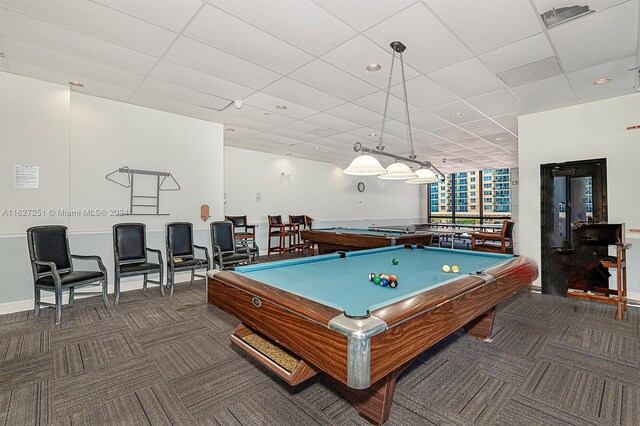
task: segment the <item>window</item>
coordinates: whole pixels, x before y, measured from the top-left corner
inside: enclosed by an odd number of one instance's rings
[[[483,195],[487,196],[488,195],[492,195],[492,191],[485,191],[484,190]]]
[[[490,183],[485,183],[483,186],[483,188],[488,189],[492,188],[492,184]]]
[[[476,203],[476,198],[471,198],[470,201],[472,203]]]
[[[488,197],[486,197],[483,199],[484,203],[490,203],[492,202],[492,198]]]

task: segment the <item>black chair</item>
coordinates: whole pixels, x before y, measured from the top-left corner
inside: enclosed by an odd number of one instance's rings
[[[164,297],[163,272],[163,268],[162,255],[160,250],[153,249],[146,247],[146,226],[141,223],[121,223],[113,226],[114,263],[115,267],[115,304],[118,305],[120,294],[120,279],[123,277],[143,275],[143,288],[146,292],[148,282],[149,283],[159,284],[161,293]],[[157,263],[148,262],[147,252],[151,252],[156,254],[159,259]],[[159,280],[156,281],[148,279],[148,274],[155,274],[159,274]]]
[[[231,216],[225,215],[225,220],[231,221],[235,229],[233,229],[236,241],[240,247],[246,246],[250,250],[253,259],[257,262],[259,262],[259,248],[256,242],[255,230],[256,226],[254,225],[248,225],[247,216]]]
[[[67,227],[59,225],[34,226],[27,230],[27,240],[34,281],[34,309],[35,317],[39,316],[41,305],[51,306],[55,305],[56,309],[55,320],[56,324],[60,324],[62,309],[62,296],[63,290],[69,290],[69,306],[73,305],[75,288],[90,285],[97,285],[102,284],[102,296],[105,307],[109,306],[107,295],[107,272],[99,256],[83,256],[70,254],[67,231]],[[74,270],[72,259],[95,260],[100,271]],[[55,304],[40,302],[40,290],[55,292]],[[82,294],[100,294],[100,292],[90,292]]]
[[[211,238],[213,250],[212,261],[222,269],[227,269],[242,264],[250,264],[252,255],[248,246],[239,247],[235,242],[234,227],[231,221],[219,221],[210,223]]]
[[[207,275],[196,274],[196,270],[203,268],[208,270],[210,258],[207,247],[198,246],[193,244],[193,231],[191,223],[183,222],[175,222],[166,224],[166,243],[168,270],[168,277],[167,284],[170,288],[170,295],[173,295],[175,279],[175,272],[191,270],[191,278],[190,283],[193,284],[195,275],[205,278]],[[204,252],[205,259],[195,257],[195,248]]]

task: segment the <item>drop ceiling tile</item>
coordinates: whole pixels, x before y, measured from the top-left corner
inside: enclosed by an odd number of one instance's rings
[[[318,135],[307,133],[300,132],[290,129],[285,126],[279,127],[270,131],[271,134],[273,134],[297,140],[303,142],[311,141],[318,138]]]
[[[168,60],[205,73],[236,83],[256,89],[260,89],[278,79],[281,75],[214,48],[186,37],[180,37],[167,53],[164,58]]]
[[[361,98],[354,100],[353,103],[364,107],[383,116],[386,97],[386,91],[377,91],[377,92]],[[406,109],[404,101],[390,94],[388,101],[387,108],[387,117],[390,118],[406,117]],[[411,114],[419,112],[418,108],[412,105],[409,105],[409,113]]]
[[[636,80],[636,74],[628,70],[638,65],[635,55],[627,58],[610,62],[567,74],[568,79],[576,94],[576,99],[600,99],[610,97],[624,93],[633,93]],[[609,78],[613,79],[609,83],[602,85],[595,85],[594,82],[602,78]]]
[[[244,127],[259,132],[267,132],[278,126],[274,124],[262,121],[257,121],[234,115],[228,114],[225,112],[214,112],[208,120],[223,124],[230,127]]]
[[[503,131],[502,127],[490,119],[484,119],[476,121],[461,124],[459,126],[477,136],[484,136],[489,134],[498,133]]]
[[[258,136],[256,138],[264,141],[276,143],[285,146],[291,146],[302,143],[302,141],[295,139],[286,137],[279,135],[274,134],[270,133],[262,133]]]
[[[4,36],[49,49],[58,51],[99,63],[143,75],[147,74],[158,60],[156,57],[127,48],[54,25],[0,8],[0,27]]]
[[[340,133],[331,136],[331,139],[342,142],[349,145],[351,148],[357,141],[364,144],[368,144],[371,142],[369,139],[357,136],[350,133]]]
[[[380,130],[380,124],[375,126],[367,127],[361,127],[357,129],[347,132],[351,135],[357,136],[363,140],[369,143],[377,143],[379,139]]]
[[[209,109],[171,100],[166,98],[154,96],[138,92],[131,96],[128,102],[134,104],[154,109],[200,119],[207,120],[211,117],[212,111]]]
[[[299,119],[304,118],[317,113],[318,111],[294,103],[262,92],[257,92],[252,95],[244,99],[245,104],[251,105],[260,108],[264,110]],[[285,110],[278,109],[275,107],[282,105],[286,106]]]
[[[150,78],[146,78],[136,91],[142,93],[159,97],[163,97],[171,100],[214,110],[220,110],[229,104],[229,100],[220,98],[204,93],[196,91],[172,84]]]
[[[485,135],[483,138],[487,140],[496,145],[501,146],[510,143],[517,143],[518,139],[516,136],[511,133],[501,130],[501,132],[493,134]]]
[[[344,103],[343,100],[331,95],[291,79],[284,77],[261,90],[267,93],[307,107],[318,110],[325,110]]]
[[[150,77],[195,90],[230,100],[243,99],[256,91],[254,89],[241,85],[198,71],[194,70],[172,62],[161,60],[149,75]]]
[[[200,0],[182,0],[178,1],[166,0],[161,1],[155,0],[92,0],[96,2],[128,14],[171,30],[175,32],[180,32],[204,3]]]
[[[465,100],[467,102],[484,114],[488,116],[502,115],[510,113],[515,113],[519,112],[521,105],[520,100],[514,96],[512,92],[507,89],[503,89],[498,91],[467,99]]]
[[[392,1],[386,0],[352,0],[348,1],[340,0],[316,0],[316,2],[361,32],[391,15],[413,3],[416,0],[396,0]],[[366,9],[366,13],[362,12]]]
[[[515,42],[480,55],[479,58],[488,69],[496,73],[505,71],[547,58],[555,55],[550,43],[545,33],[540,33],[533,36]]]
[[[225,139],[238,140],[254,137],[260,133],[256,131],[251,129],[238,126],[225,126]]]
[[[484,140],[480,138],[470,137],[472,138],[467,138],[455,141],[466,148],[477,150],[487,154],[490,149],[495,147]]]
[[[354,30],[340,20],[309,0],[301,0],[275,1],[266,3],[262,0],[216,0],[213,4],[217,7],[285,41],[314,55],[320,55],[356,34]]]
[[[477,58],[472,58],[465,61],[457,63],[429,74],[428,77],[438,84],[450,90],[462,98],[466,98],[483,94],[504,88],[504,85],[496,75],[488,70]]]
[[[550,11],[555,8],[556,9],[573,6],[582,3],[578,3],[574,0],[532,0],[540,14]],[[618,4],[628,1],[629,0],[590,0],[588,3],[589,9],[593,12],[600,12]]]
[[[527,113],[552,109],[559,106],[565,106],[568,104],[574,103],[575,97],[571,88],[564,74],[554,77],[519,86],[512,88],[513,92],[523,101],[523,112]]]
[[[276,72],[285,74],[312,60],[312,56],[293,46],[221,10],[210,6],[205,6],[190,24],[183,34],[194,39],[238,57]]]
[[[304,121],[320,126],[325,127],[339,131],[343,132],[355,129],[361,126],[357,123],[355,123],[336,116],[325,113],[320,113],[313,116],[307,117]]]
[[[486,117],[485,116],[469,105],[461,101],[460,101],[432,109],[430,112],[434,115],[450,123],[455,124],[466,123],[464,122],[475,121]],[[452,116],[457,113],[463,113],[462,117],[454,117]]]
[[[273,127],[277,127],[288,124],[296,120],[294,119],[280,114],[267,112],[259,108],[254,107],[250,105],[243,105],[242,108],[238,109],[233,106],[228,107],[224,110],[224,114],[227,115],[241,118],[267,124]],[[254,126],[242,126],[254,129]]]
[[[291,78],[312,87],[330,94],[345,100],[352,100],[372,93],[378,90],[378,88],[320,59],[318,59],[296,70],[287,76]]]
[[[529,0],[487,1],[479,5],[476,0],[458,0],[454,2],[447,0],[425,0],[425,2],[444,23],[476,54],[480,54],[539,33],[543,30],[542,26],[535,10]]]
[[[412,128],[422,129],[427,131],[435,129],[449,126],[449,123],[434,115],[428,112],[424,111],[419,113],[410,115]]]
[[[563,73],[562,69],[555,56],[551,56],[551,57],[499,73],[498,76],[505,84],[511,87],[549,78]]]
[[[11,62],[11,71],[16,74],[37,79],[65,85],[70,81],[78,81],[82,80],[86,87],[71,90],[82,93],[120,101],[127,101],[133,93],[133,90],[115,86],[87,79],[86,77],[81,77],[72,73],[60,72],[16,62]]]
[[[464,60],[473,56],[469,50],[421,3],[418,2],[366,31],[365,35],[373,40],[386,49],[393,40],[400,40],[407,48],[403,55],[406,62],[423,73],[427,73]]]
[[[63,8],[58,1],[40,0],[1,0],[0,6],[33,17],[97,38],[150,54],[157,56],[161,56],[175,39],[176,33],[101,5],[84,0],[66,0]]]
[[[452,126],[449,127],[433,130],[430,132],[433,134],[450,141],[454,141],[468,138],[473,136],[466,131],[462,129],[457,127]]]
[[[425,110],[454,102],[459,99],[450,91],[442,87],[434,82],[426,76],[420,76],[407,81],[407,93],[410,104],[416,106],[421,109]],[[401,84],[392,87],[392,93],[400,99],[404,99],[404,92]]]
[[[6,58],[11,62],[17,62],[62,73],[72,74],[80,77],[80,82],[84,79],[92,80],[127,89],[134,89],[144,80],[143,76],[59,52],[39,47],[6,37],[4,41]]]
[[[384,136],[385,138],[391,135],[397,137],[409,139],[408,127],[406,123],[396,120],[390,119],[385,120]],[[378,129],[377,133],[379,134],[382,130],[381,128],[382,122],[374,124],[373,128]]]
[[[332,148],[337,152],[341,152],[343,156],[344,155],[355,155],[353,148],[353,143],[337,140],[331,137],[326,138],[316,139],[311,142],[317,146],[329,147]]]
[[[349,121],[357,123],[363,126],[367,126],[382,121],[382,115],[376,113],[352,103],[347,103],[325,111],[329,114],[344,118]]]
[[[282,127],[284,129],[290,129],[290,130],[307,134],[312,135],[319,138],[322,137],[327,137],[338,133],[338,131],[330,128],[300,120],[295,122],[288,124]]]
[[[627,57],[635,54],[637,49],[638,17],[638,1],[628,1],[617,6],[564,23],[549,29],[549,35],[555,47],[564,70],[569,72]]]
[[[331,64],[363,80],[380,88],[386,89],[388,85],[390,65],[392,56],[390,47],[383,48],[362,36],[358,35],[325,54],[322,59]],[[405,64],[405,75],[407,80],[419,76],[420,72]],[[381,65],[381,69],[375,72],[367,71],[366,66],[372,63],[376,63]],[[396,84],[401,82],[401,73],[394,70],[394,74],[392,84]]]
[[[504,114],[506,115],[495,116],[491,117],[502,126],[508,130],[516,134],[517,136],[518,124],[518,118],[516,114]]]

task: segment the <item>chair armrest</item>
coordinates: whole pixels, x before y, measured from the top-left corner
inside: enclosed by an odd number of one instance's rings
[[[485,233],[481,232],[479,233],[474,233],[471,235],[477,239],[500,240],[502,239],[502,238],[501,234],[497,233]]]
[[[146,250],[147,251],[149,252],[156,253],[158,257],[158,261],[161,266],[162,264],[162,260],[163,262],[161,250],[157,249],[152,249],[147,247]]]
[[[69,256],[73,259],[88,260],[95,260],[97,263],[100,270],[103,274],[106,280],[107,278],[107,271],[100,256],[92,255],[73,255]]]
[[[57,287],[61,286],[61,279],[57,270],[57,268],[54,262],[40,261],[36,260],[32,260],[32,264],[49,267],[50,268],[50,272],[53,278],[55,286]]]
[[[206,261],[207,263],[207,268],[209,268],[210,261],[209,252],[207,248],[203,246],[194,245],[194,248],[202,250],[204,252]]]
[[[245,225],[245,227],[247,230],[250,229],[254,230],[256,226],[257,225]]]

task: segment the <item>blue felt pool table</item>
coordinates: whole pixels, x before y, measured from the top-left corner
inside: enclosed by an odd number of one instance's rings
[[[387,420],[397,377],[414,359],[431,346],[463,326],[469,334],[484,338],[490,338],[495,306],[535,280],[538,273],[536,264],[525,257],[408,245],[388,247],[350,252],[344,252],[242,267],[232,271],[209,271],[207,295],[209,302],[239,319],[242,323],[230,337],[233,341],[293,386],[321,371],[355,407],[362,416],[373,423],[380,424]],[[257,335],[300,360],[296,367],[287,369],[246,342],[246,336]],[[370,273],[398,276],[398,288],[376,285],[368,279]],[[460,273],[445,273],[441,267],[446,265],[459,267]],[[394,258],[398,259],[397,266],[391,262]]]

